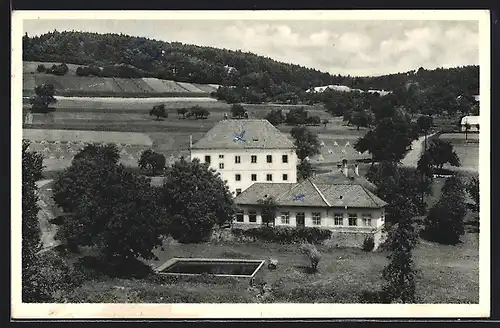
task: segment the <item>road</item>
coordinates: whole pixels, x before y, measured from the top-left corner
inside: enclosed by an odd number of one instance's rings
[[[407,153],[405,157],[402,161],[402,166],[411,167],[416,167],[424,146],[424,142],[425,136],[422,136],[412,142],[411,146],[411,150]],[[434,133],[427,135],[427,139],[431,137],[436,133]]]

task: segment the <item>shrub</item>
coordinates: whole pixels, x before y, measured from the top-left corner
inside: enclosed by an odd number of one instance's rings
[[[37,67],[37,72],[41,73],[46,72],[46,68],[45,65],[41,64],[40,63]]]
[[[321,255],[314,245],[309,243],[302,243],[299,248],[301,252],[307,256],[310,262],[310,268],[312,272],[316,272],[317,271],[317,267],[321,258]]]
[[[68,66],[64,63],[62,63],[58,65],[56,64],[54,64],[50,70],[50,73],[60,76],[65,75],[69,70]]]
[[[363,250],[368,252],[373,251],[375,245],[373,236],[368,236],[366,237],[365,237],[362,248],[363,248]]]
[[[78,67],[76,70],[76,75],[81,76],[89,76],[91,73],[91,71],[89,67]]]
[[[242,236],[254,239],[255,240],[260,240],[268,242],[274,242],[286,244],[301,242],[306,241],[310,243],[318,244],[330,238],[332,233],[330,230],[313,227],[295,228],[281,228],[283,227],[276,228],[268,226],[262,226],[260,227],[247,229],[245,230],[234,228],[230,231],[236,236]]]

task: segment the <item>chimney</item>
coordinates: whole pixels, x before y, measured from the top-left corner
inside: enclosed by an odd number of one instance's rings
[[[342,161],[342,169],[341,169],[343,174],[347,177],[348,175],[348,170],[347,161],[348,160],[344,159]]]
[[[354,167],[354,171],[356,176],[359,176],[359,167],[357,163],[356,163]]]
[[[193,148],[192,147],[192,135],[190,135],[189,142],[189,149]]]

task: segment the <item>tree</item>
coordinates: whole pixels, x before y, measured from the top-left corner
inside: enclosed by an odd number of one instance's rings
[[[274,227],[275,222],[276,214],[278,209],[278,205],[276,201],[273,197],[265,197],[264,199],[260,199],[258,200],[258,204],[261,210],[261,214],[262,222],[266,224],[266,226],[268,226],[271,221]]]
[[[187,115],[187,117],[193,116],[197,119],[203,119],[207,118],[210,114],[210,113],[207,109],[200,106],[193,106],[190,111]]]
[[[468,131],[469,132],[471,128],[471,123],[470,125],[467,121],[463,126],[464,128],[465,136],[465,140],[467,140],[468,135]]]
[[[321,124],[321,120],[319,116],[309,116],[311,117],[307,117],[306,121],[308,125],[314,125],[316,126]]]
[[[288,113],[286,115],[286,123],[289,125],[302,125],[307,123],[308,112],[307,111],[304,107],[300,107],[298,108],[294,108],[290,109]]]
[[[166,112],[165,105],[163,104],[159,104],[161,105],[154,105],[149,114],[151,116],[156,116],[156,120],[160,120],[160,116],[161,118],[165,118],[169,116],[168,115]]]
[[[324,125],[325,129],[326,127],[329,122],[329,120],[328,119],[324,119],[323,118],[322,123]]]
[[[425,227],[423,235],[427,239],[444,244],[454,245],[460,242],[460,236],[464,234],[464,218],[467,212],[465,201],[464,185],[460,178],[455,175],[446,180],[442,190],[442,194],[439,200],[430,210],[425,220]]]
[[[309,178],[313,176],[315,171],[310,161],[304,160],[302,160],[297,166],[297,176],[299,181],[302,181]]]
[[[242,105],[240,104],[233,104],[230,109],[232,117],[235,118],[244,118],[245,116],[246,111]]]
[[[307,156],[308,157],[319,154],[321,146],[317,134],[309,130],[304,126],[297,127],[293,127],[290,132],[292,137],[293,137],[296,148],[296,152],[300,160],[304,160]]]
[[[418,117],[417,121],[417,125],[418,125],[420,131],[424,133],[425,137],[424,138],[424,150],[427,149],[427,135],[433,123],[433,119],[432,116],[427,115],[423,115]]]
[[[186,117],[187,112],[188,114],[188,109],[186,108],[179,108],[178,110],[177,108],[177,113],[178,115],[182,115],[185,120]]]
[[[285,119],[285,115],[284,115],[282,110],[280,109],[273,109],[266,115],[265,119],[269,121],[272,125],[276,126],[281,124],[284,123]]]
[[[366,111],[365,110],[361,110],[361,111],[354,112],[351,118],[351,123],[355,125],[356,125],[357,129],[358,131],[360,127],[368,127],[370,123],[370,117]]]
[[[219,173],[209,167],[207,163],[201,163],[197,158],[190,162],[182,158],[166,169],[164,183],[161,189],[163,199],[163,203],[170,218],[169,229],[172,237],[183,243],[200,242],[209,236],[215,224],[221,226],[231,221],[235,212],[235,206],[230,192],[226,184],[221,179]]]
[[[479,211],[480,194],[479,191],[479,179],[478,177],[474,177],[469,180],[469,182],[466,188],[469,194],[474,201],[475,203],[475,211]]]
[[[30,98],[30,102],[32,106],[32,110],[40,111],[43,112],[47,112],[49,108],[49,105],[54,104],[58,101],[54,96],[55,92],[54,86],[51,84],[43,84],[36,86],[34,89],[36,95]]]
[[[310,269],[312,273],[314,273],[318,271],[317,267],[318,267],[319,262],[321,259],[321,255],[317,249],[313,244],[309,243],[302,243],[300,246],[299,250],[308,257],[308,258],[310,262]]]
[[[117,164],[120,158],[119,150],[116,144],[99,144],[89,143],[84,146],[74,157],[72,162],[83,160],[91,161],[96,162],[102,162],[106,163]]]
[[[56,64],[54,64],[49,71],[52,74],[61,76],[66,74],[69,70],[68,66],[64,63],[62,63],[58,65]]]
[[[354,146],[356,150],[362,153],[366,151],[371,152],[374,161],[388,161],[396,163],[401,161],[405,155],[411,148],[411,144],[418,136],[415,127],[411,122],[408,116],[398,110],[394,115],[390,117],[382,118],[374,129],[370,131],[364,136],[358,139]]]
[[[452,144],[448,141],[440,139],[435,139],[429,142],[429,148],[425,151],[429,160],[431,165],[442,170],[444,164],[448,163],[453,166],[457,167],[460,166],[460,161],[458,156],[454,150]]]
[[[141,169],[149,171],[152,175],[156,175],[159,171],[160,172],[165,168],[166,160],[164,155],[153,151],[152,149],[147,149],[142,152],[140,157],[138,161],[138,165]]]
[[[76,75],[81,76],[89,76],[91,73],[91,71],[89,67],[77,67],[76,71]]]
[[[383,270],[382,276],[385,281],[384,291],[389,300],[393,302],[400,302],[405,304],[410,303],[415,303],[416,297],[416,287],[415,282],[418,272],[413,261],[412,252],[417,242],[417,235],[411,221],[413,213],[406,208],[402,208],[399,214],[398,223],[389,231],[389,235],[386,243],[388,248],[391,252],[388,257],[389,263]]]
[[[36,181],[42,176],[42,166],[43,156],[38,153],[28,151],[29,145],[29,141],[23,140],[22,149],[22,296],[23,302],[28,302],[39,301],[47,296],[41,288],[39,279],[37,277],[37,268],[36,264],[37,258],[37,252],[41,249],[40,230],[39,231],[38,213],[40,209],[37,203],[38,199]]]
[[[55,203],[67,214],[59,228],[56,237],[72,246],[95,246],[107,260],[121,260],[138,257],[146,259],[154,258],[153,249],[161,245],[161,236],[166,233],[165,215],[163,207],[159,203],[159,194],[156,188],[151,186],[148,178],[126,171],[123,165],[101,160],[93,160],[89,157],[75,161],[56,179],[53,190]]]
[[[41,64],[40,63],[37,67],[37,71],[38,73],[42,73],[46,72],[46,68],[45,65]]]

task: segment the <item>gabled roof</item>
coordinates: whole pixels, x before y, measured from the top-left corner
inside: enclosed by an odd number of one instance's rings
[[[480,123],[480,117],[478,116],[464,116],[461,120],[461,124],[463,125],[467,123],[471,125],[481,124]]]
[[[262,119],[228,119],[219,122],[191,147],[191,149],[291,149],[295,148],[294,143],[284,134],[266,120]],[[237,138],[234,137],[240,135],[242,136]]]
[[[356,175],[350,170],[347,178],[340,170],[331,172],[318,174],[310,179],[316,184],[344,184],[351,185],[353,184],[360,185],[372,192],[375,192],[378,187],[364,177],[360,175]]]
[[[299,183],[288,184],[278,183],[255,183],[235,198],[235,203],[242,205],[250,205],[257,204],[258,200],[267,197],[273,197],[280,206],[330,207],[348,207],[371,208],[381,208],[388,204],[361,185],[353,184],[315,184],[312,179],[307,179]]]

